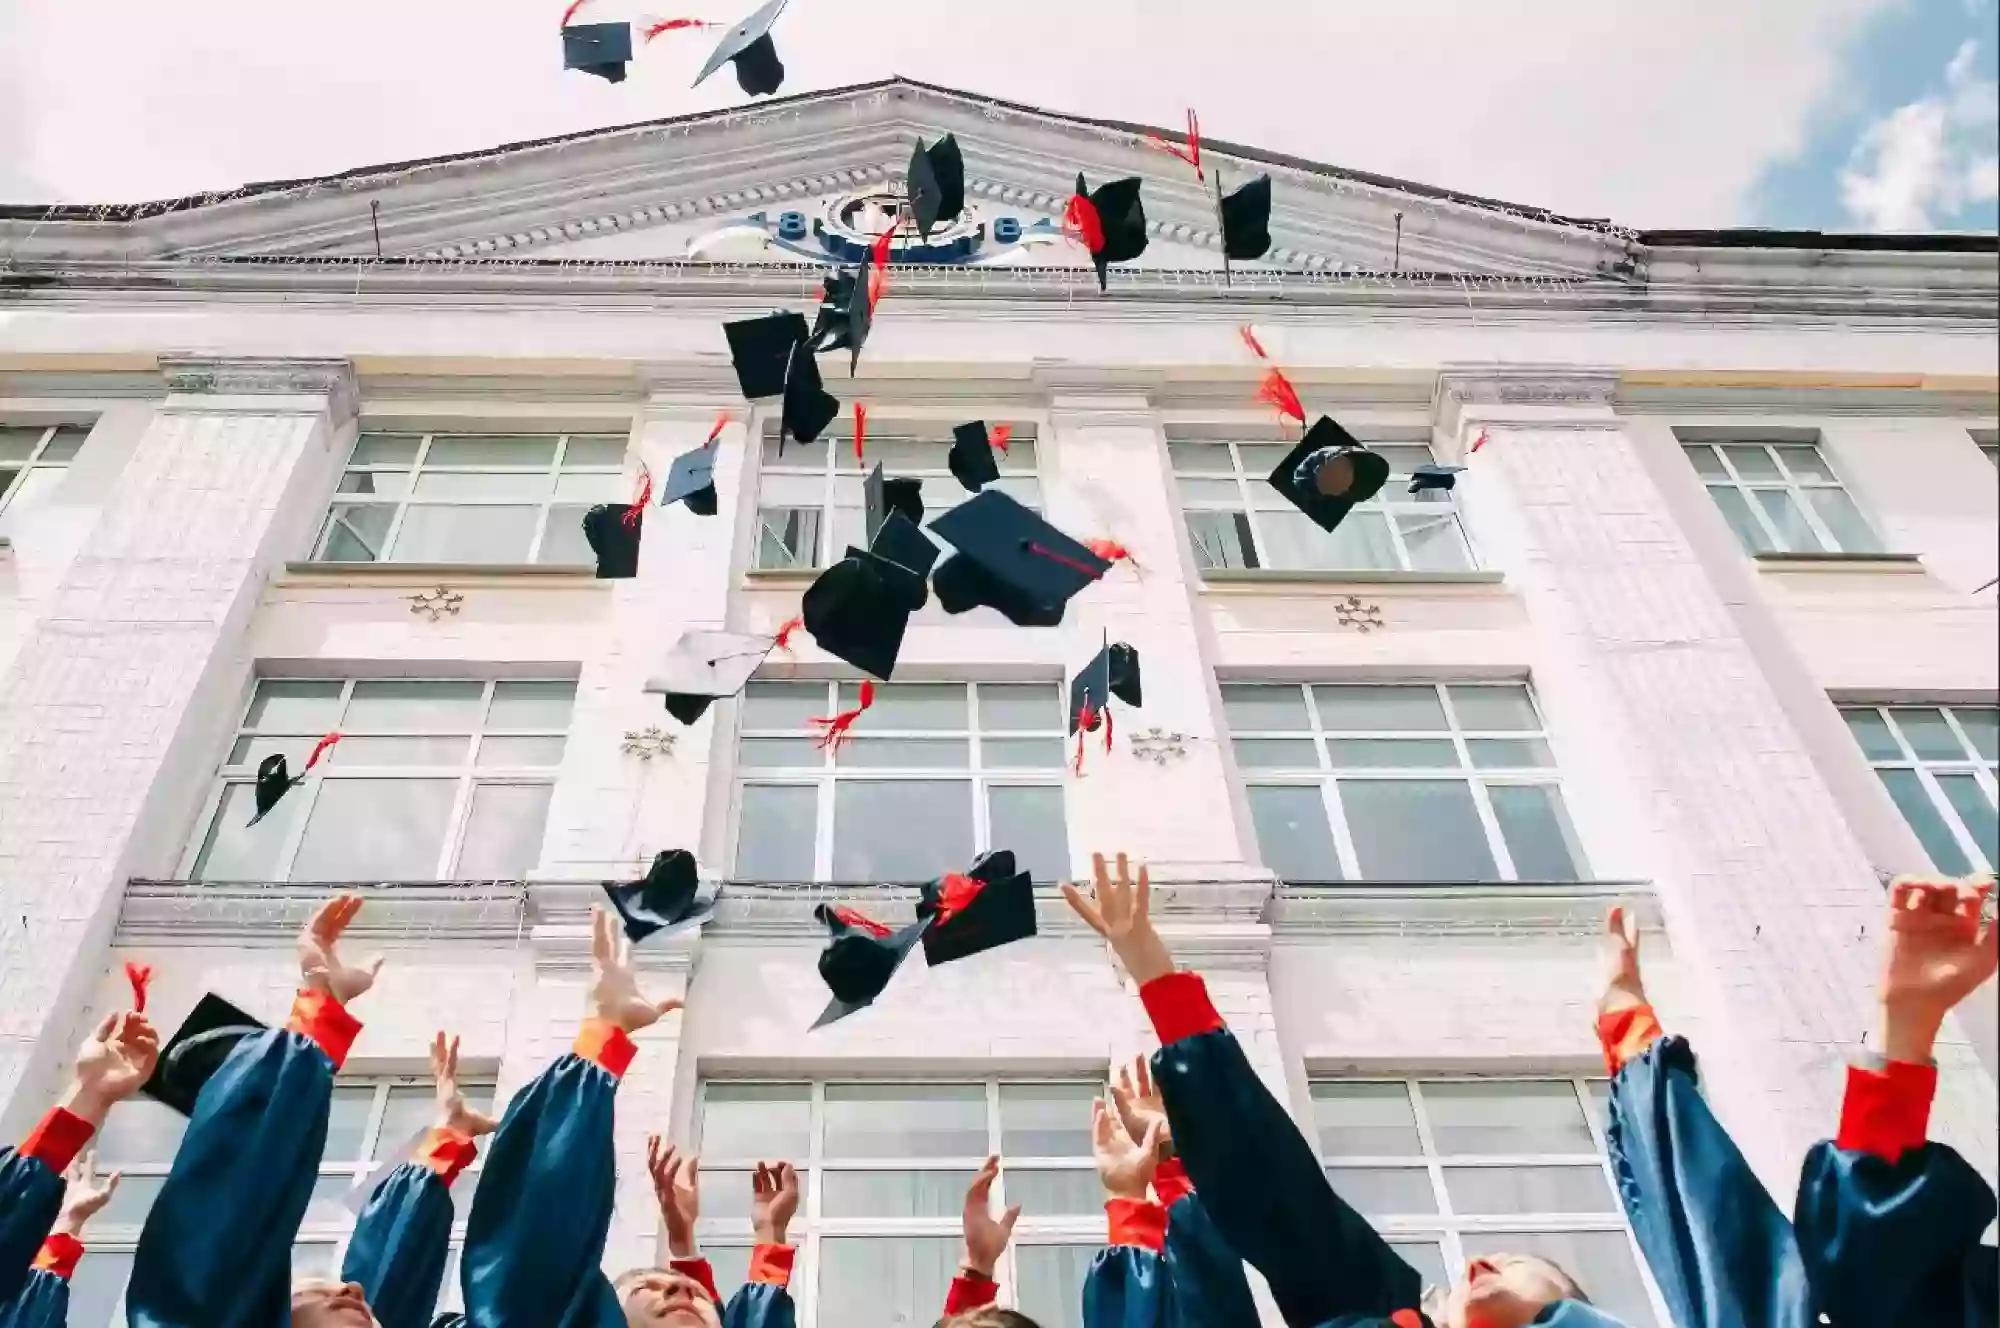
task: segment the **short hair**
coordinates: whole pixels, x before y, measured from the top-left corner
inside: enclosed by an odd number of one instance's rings
[[[939,1320],[936,1328],[1040,1328],[1036,1321],[1017,1311],[996,1306],[986,1306]]]

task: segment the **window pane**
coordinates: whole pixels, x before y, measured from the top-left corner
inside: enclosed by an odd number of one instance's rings
[[[469,738],[440,736],[408,737],[355,735],[346,737],[326,753],[325,762],[332,768],[462,765],[467,761]]]
[[[1429,446],[1421,444],[1373,444],[1371,449],[1388,462],[1392,476],[1407,479],[1419,465],[1430,463],[1435,459]]]
[[[540,516],[538,508],[523,506],[468,506],[414,505],[404,508],[403,522],[390,555],[393,561],[404,562],[469,563],[525,562]]]
[[[914,882],[933,880],[946,872],[962,870],[973,855],[970,782],[954,780],[842,780],[835,785],[832,879],[839,881]]]
[[[745,785],[742,790],[735,873],[739,880],[807,882],[814,878],[817,789],[813,786]]]
[[[1092,1103],[1101,1093],[1099,1085],[1087,1082],[1069,1083],[1003,1084],[999,1087],[1001,1126],[1001,1154],[1005,1157],[1089,1157],[1092,1153],[1091,1131]]]
[[[988,769],[1054,769],[1063,766],[1065,758],[1062,740],[1054,738],[984,738],[981,743],[981,764]]]
[[[1575,1279],[1597,1307],[1631,1328],[1650,1328],[1658,1323],[1636,1266],[1628,1237],[1622,1232],[1590,1231],[1558,1233],[1467,1232],[1462,1241],[1467,1257],[1509,1254],[1531,1255],[1553,1261]]]
[[[578,505],[558,505],[550,508],[544,524],[542,540],[535,557],[536,564],[546,566],[593,566],[596,560],[596,555],[583,531],[582,521],[590,508]]]
[[[825,1155],[831,1158],[984,1158],[988,1153],[985,1086],[978,1084],[828,1084],[825,1088]]]
[[[1322,791],[1318,785],[1252,785],[1246,790],[1262,863],[1284,881],[1335,881],[1343,877],[1326,813]]]
[[[505,499],[535,501],[549,497],[552,479],[545,473],[534,472],[456,471],[426,471],[420,475],[413,489],[413,496],[423,500],[448,501],[464,499]]]
[[[739,760],[747,768],[795,768],[818,769],[824,766],[824,750],[816,739],[800,737],[796,738],[748,737],[739,741]]]
[[[699,1149],[704,1158],[727,1159],[804,1158],[808,1155],[811,1116],[809,1088],[803,1084],[746,1084],[710,1081],[703,1087]]]
[[[166,1177],[159,1175],[123,1176],[116,1191],[94,1220],[98,1226],[141,1226],[164,1187]],[[150,1157],[148,1161],[156,1163],[173,1156],[169,1153]]]
[[[753,1208],[754,1171],[750,1169],[711,1171],[704,1162],[700,1175],[700,1228],[703,1233],[710,1231],[732,1235],[740,1235],[749,1232]],[[804,1155],[801,1151],[797,1170],[801,1195],[801,1215],[807,1211],[811,1186],[811,1172],[804,1165]]]
[[[1262,565],[1256,555],[1247,519],[1242,513],[1188,511],[1185,516],[1197,568],[1203,570],[1253,569]]]
[[[1241,443],[1237,449],[1242,468],[1247,475],[1260,482],[1274,470],[1287,456],[1292,449],[1290,444]]]
[[[1456,746],[1448,740],[1330,739],[1327,745],[1330,764],[1336,768],[1458,768],[1460,763]]]
[[[1399,1238],[1388,1238],[1387,1243],[1404,1262],[1417,1272],[1422,1286],[1426,1288],[1441,1288],[1450,1285],[1450,1279],[1446,1274],[1442,1247],[1436,1240]]]
[[[475,681],[443,682],[390,681],[356,681],[344,723],[350,729],[396,732],[467,732],[477,726],[484,695],[484,684]]]
[[[457,878],[473,880],[523,880],[539,861],[552,786],[545,784],[488,784],[475,787],[456,869]]]
[[[167,1162],[176,1154],[188,1124],[188,1119],[148,1096],[134,1096],[120,1104],[120,1110],[111,1113],[96,1143],[99,1163],[106,1170],[117,1169],[134,1162]]]
[[[1466,782],[1430,780],[1372,781],[1343,779],[1337,786],[1361,875],[1367,879],[1422,881],[1482,881],[1494,879],[1496,868]]]
[[[40,444],[45,431],[42,426],[13,426],[0,428],[0,461],[25,462]]]
[[[956,1269],[960,1243],[957,1237],[831,1237],[821,1240],[818,1291],[817,1328],[880,1328],[934,1323],[941,1289],[948,1286]]]
[[[1311,1084],[1314,1117],[1322,1153],[1327,1156],[1417,1156],[1422,1150],[1407,1087],[1400,1083],[1320,1083]]]
[[[1487,1215],[1532,1212],[1557,1213],[1616,1213],[1619,1209],[1601,1170],[1596,1166],[1547,1167],[1512,1166],[1504,1167],[1455,1167],[1443,1169],[1445,1182],[1454,1212],[1463,1215]]]
[[[1471,556],[1456,515],[1400,515],[1395,519],[1404,541],[1410,568],[1421,571],[1462,571],[1471,568]]]
[[[1546,742],[1539,739],[1472,739],[1466,743],[1474,768],[1489,769],[1548,768],[1554,765],[1552,753]]]
[[[1834,482],[1837,478],[1815,445],[1806,445],[1779,446],[1776,450],[1786,470],[1796,479]]]
[[[1032,1220],[1093,1217],[1102,1212],[1106,1197],[1094,1170],[1017,1169],[1010,1165],[1005,1174],[1005,1191],[1008,1204],[1021,1204],[1026,1213],[1035,1215]]]
[[[1234,479],[1184,479],[1179,482],[1183,503],[1191,507],[1232,509],[1241,507],[1242,491]]]
[[[1428,1170],[1424,1168],[1352,1168],[1328,1167],[1327,1179],[1337,1193],[1359,1212],[1367,1216],[1435,1214],[1438,1209]]]
[[[1985,857],[1988,865],[2000,864],[2000,825],[1996,825],[1995,805],[1971,774],[1940,774],[1935,777],[1946,798],[1957,813],[1961,822]]]
[[[1715,453],[1713,448],[1706,444],[1686,444],[1683,450],[1698,473],[1706,477],[1727,478],[1727,472]]]
[[[392,1085],[388,1090],[388,1099],[370,1158],[377,1163],[394,1158],[403,1160],[413,1140],[433,1124],[437,1109],[433,1090],[429,1087]],[[494,1085],[467,1081],[460,1084],[469,1105],[478,1110],[489,1110],[494,1096]]]
[[[963,685],[879,684],[875,685],[875,701],[869,713],[868,724],[878,729],[897,729],[963,731],[969,727],[966,689]],[[859,703],[855,684],[841,684],[841,703],[843,709]]]
[[[829,713],[829,688],[824,683],[753,682],[745,690],[742,725],[745,730],[807,730],[812,717]]]
[[[1521,686],[1490,686],[1457,685],[1447,688],[1459,728],[1470,731],[1519,732],[1539,732],[1543,726],[1526,689]]]
[[[1977,754],[1989,762],[2000,758],[2000,710],[1957,708],[1952,712]]]
[[[376,562],[386,557],[387,538],[397,509],[391,504],[335,504],[331,509],[324,532],[319,559],[335,562]]]
[[[967,739],[930,739],[857,737],[841,744],[836,753],[836,764],[843,767],[860,768],[942,769],[963,770],[970,768],[970,745]]]
[[[1035,881],[1047,884],[1069,879],[1071,872],[1063,793],[1061,786],[993,785],[988,788],[989,848],[1013,850],[1020,870],[1029,872]]]
[[[554,437],[490,435],[433,436],[424,464],[428,466],[488,465],[518,467],[548,467],[554,460],[556,441]]]
[[[1239,765],[1248,768],[1277,769],[1319,769],[1320,765],[1317,749],[1311,739],[1236,738],[1231,746]]]
[[[1947,827],[1943,818],[1915,771],[1882,769],[1877,774],[1937,869],[1951,875],[1965,874],[1971,870],[1970,862]]]
[[[278,881],[279,859],[288,841],[293,823],[307,801],[300,790],[280,801],[254,828],[248,824],[255,812],[254,787],[246,782],[227,785],[192,871],[196,879],[216,881]]]
[[[1055,687],[1043,684],[980,684],[977,691],[981,730],[987,732],[1032,730],[1055,731],[1064,728],[1063,707],[1060,693]]]
[[[111,1328],[115,1307],[131,1274],[134,1252],[93,1248],[79,1264],[70,1284],[67,1317],[68,1328]]]
[[[1082,1289],[1098,1251],[1093,1245],[1073,1245],[1024,1245],[1016,1247],[1016,1302],[1021,1312],[1045,1328],[1081,1328]]]
[[[1842,715],[1866,756],[1873,760],[1902,760],[1903,756],[1886,720],[1873,708],[1864,710],[1854,709],[1843,710]]]
[[[1355,512],[1333,532],[1324,531],[1302,512],[1289,510],[1258,512],[1257,525],[1269,566],[1284,569],[1336,571],[1350,569],[1394,569],[1397,565],[1383,514],[1365,510]]]
[[[259,683],[245,720],[245,727],[275,732],[293,732],[317,735],[332,728],[339,713],[340,683],[336,681],[267,680]]]
[[[294,1244],[291,1253],[291,1270],[294,1278],[332,1278],[336,1271],[335,1254],[337,1246],[324,1242]]]
[[[1171,468],[1178,474],[1231,474],[1232,468],[1228,447],[1213,444],[1193,443],[1168,443],[1168,449]]]
[[[1774,547],[1770,537],[1752,510],[1743,492],[1732,487],[1711,486],[1709,491],[1718,508],[1745,548],[1752,553],[1771,552]]]
[[[1593,1154],[1596,1150],[1573,1086],[1563,1081],[1423,1082],[1421,1088],[1435,1146],[1440,1154],[1555,1153]]]
[[[1821,542],[1812,529],[1791,493],[1782,489],[1759,489],[1752,492],[1777,533],[1779,548],[1789,552],[1813,552],[1822,550]]]
[[[584,467],[622,467],[627,447],[627,437],[621,433],[600,435],[573,435],[568,438],[562,456],[562,464],[565,469]]]
[[[352,470],[343,474],[336,488],[338,494],[397,497],[404,495],[408,487],[409,472],[400,470]]]
[[[337,1085],[333,1088],[324,1149],[322,1153],[323,1159],[329,1162],[346,1162],[356,1160],[363,1156],[363,1147],[377,1089],[371,1085]]]
[[[1947,723],[1942,713],[1934,708],[1895,708],[1889,712],[1899,730],[1919,758],[1954,761],[1967,759],[1964,747]]]
[[[1310,728],[1302,690],[1296,686],[1246,685],[1224,684],[1220,689],[1227,721],[1231,729],[1245,731],[1267,730],[1284,731],[1304,731]]]
[[[1328,731],[1445,731],[1448,727],[1438,693],[1431,687],[1341,685],[1312,688],[1322,728]]]
[[[570,681],[502,681],[496,683],[486,723],[488,729],[567,730],[574,703],[576,684]]]
[[[820,510],[807,508],[760,510],[754,567],[766,570],[786,570],[816,566],[819,540]]]
[[[1745,480],[1781,478],[1775,463],[1762,445],[1752,444],[1748,445],[1729,445],[1722,448],[1740,476]]]
[[[957,1217],[962,1211],[965,1191],[972,1174],[949,1171],[861,1171],[833,1170],[823,1173],[822,1215],[829,1218],[880,1218],[895,1219]]]
[[[384,464],[407,464],[414,461],[421,438],[415,435],[364,434],[359,437],[349,465]]]
[[[1874,552],[1880,548],[1879,541],[1846,490],[1835,488],[1804,489],[1804,497],[1836,542],[1841,551],[1852,553]]]
[[[1532,881],[1574,881],[1580,879],[1579,864],[1580,857],[1558,788],[1551,785],[1488,785],[1488,793],[1495,816],[1513,862],[1516,878]]]
[[[331,779],[322,782],[290,877],[299,881],[436,880],[440,853],[457,790],[457,781],[425,779]]]

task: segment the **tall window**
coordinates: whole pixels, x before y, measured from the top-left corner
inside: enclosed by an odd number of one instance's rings
[[[452,879],[520,879],[539,857],[548,800],[563,753],[575,692],[574,681],[265,680],[259,682],[223,768],[187,873],[195,879],[267,881],[378,881]],[[295,780],[319,736],[339,731],[342,740],[253,828],[254,785],[258,764],[271,753],[283,753]]]
[[[1992,707],[1844,706],[1841,712],[1878,776],[1939,871],[1952,874],[2000,870],[2000,816],[1996,816],[1996,772],[2000,772],[2000,710]]]
[[[1023,1206],[1012,1248],[996,1271],[1004,1299],[1048,1328],[1081,1328],[1082,1281],[1103,1240],[1103,1196],[1090,1155],[1091,1099],[1102,1091],[1097,1081],[999,1081],[940,1083],[706,1081],[700,1088],[696,1145],[702,1156],[702,1214],[697,1236],[726,1294],[741,1283],[750,1254],[750,1170],[758,1160],[791,1159],[800,1170],[803,1197],[791,1235],[802,1256],[793,1281],[802,1328],[880,1328],[886,1324],[928,1325],[937,1318],[960,1257],[963,1192],[987,1155],[998,1152],[1006,1162],[992,1201]]]
[[[625,435],[482,435],[367,432],[359,437],[314,547],[313,558],[333,563],[591,564],[595,560],[581,529],[582,516],[596,503],[630,501],[633,486],[621,476],[627,441]]]
[[[1265,865],[1287,880],[1488,881],[1492,880],[1578,880],[1585,861],[1566,813],[1542,719],[1527,686],[1516,684],[1386,685],[1306,685],[1231,684],[1221,687],[1236,762],[1243,775]]]
[[[1808,553],[1823,552],[1865,553],[1879,551],[1880,542],[1816,443],[1687,443],[1683,448],[1727,521],[1750,552]]]
[[[1044,882],[1067,877],[1069,858],[1063,804],[1065,722],[1061,689],[1054,683],[876,684],[876,700],[836,751],[819,747],[810,720],[858,705],[856,683],[751,682],[745,692],[739,748],[736,877],[761,881],[919,882],[964,869],[979,850],[1010,849],[1022,868]]]
[[[433,1085],[427,1077],[341,1075],[335,1082],[322,1161],[293,1251],[294,1275],[336,1276],[356,1215],[343,1200],[385,1161],[404,1159],[435,1111]],[[96,1141],[99,1175],[117,1169],[125,1173],[111,1203],[91,1222],[86,1234],[87,1251],[73,1280],[68,1328],[105,1328],[125,1322],[121,1302],[141,1228],[164,1183],[188,1122],[151,1098],[138,1097],[119,1106]],[[476,1161],[450,1188],[455,1214],[442,1308],[459,1305],[457,1255],[481,1163]],[[469,1077],[461,1082],[468,1102],[479,1110],[491,1108],[494,1083]]]
[[[869,434],[861,461],[855,459],[849,438],[832,429],[813,444],[786,443],[781,454],[775,427],[764,434],[759,490],[758,525],[753,567],[763,570],[808,569],[826,566],[848,546],[865,546],[864,476],[879,461],[889,477],[920,478],[927,520],[972,497],[946,467],[950,441]],[[1006,452],[994,451],[1002,478],[990,485],[1038,511],[1041,499],[1033,427],[1017,426]]]
[[[1431,490],[1408,494],[1409,474],[1419,465],[1434,460],[1429,447],[1421,444],[1370,445],[1390,463],[1392,476],[1377,495],[1355,509],[1333,533],[1324,532],[1268,483],[1268,476],[1290,450],[1284,443],[1174,442],[1168,448],[1198,566],[1204,569],[1365,570],[1455,571],[1470,568],[1473,562],[1455,507],[1453,491]]]
[[[1607,1163],[1603,1119],[1608,1087],[1603,1080],[1550,1079],[1320,1080],[1310,1085],[1319,1143],[1330,1181],[1389,1241],[1429,1286],[1448,1286],[1470,1258],[1497,1253],[1530,1254],[1550,1259],[1574,1276],[1597,1305],[1633,1328],[1663,1323],[1645,1285]]]
[[[0,426],[0,534],[6,533],[13,518],[46,501],[62,479],[67,468],[90,432],[87,426]]]

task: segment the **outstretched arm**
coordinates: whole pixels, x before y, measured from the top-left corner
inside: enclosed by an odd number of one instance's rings
[[[1168,1127],[1164,1115],[1146,1120],[1138,1137],[1129,1132],[1123,1115],[1100,1099],[1093,1102],[1092,1121],[1093,1156],[1106,1197],[1107,1245],[1094,1259],[1083,1289],[1083,1321],[1087,1328],[1167,1328],[1175,1307],[1176,1288],[1163,1256],[1167,1244],[1168,1215],[1166,1206],[1149,1198],[1148,1190],[1155,1179]]]
[[[49,1237],[43,1244],[26,1283],[11,1302],[0,1306],[0,1328],[64,1328],[68,1316],[70,1279],[85,1250],[82,1239],[87,1222],[110,1201],[122,1176],[117,1171],[100,1181],[96,1174],[94,1153],[85,1152],[65,1173],[66,1187],[59,1216]]]
[[[943,1313],[947,1316],[991,1305],[998,1297],[998,1284],[993,1274],[1011,1239],[1012,1232],[1021,1212],[1020,1205],[1013,1205],[996,1218],[991,1211],[991,1190],[1000,1173],[1000,1158],[990,1155],[969,1186],[965,1196],[962,1217],[964,1251],[958,1272],[949,1288]]]
[[[723,1328],[793,1328],[797,1313],[788,1289],[796,1251],[788,1240],[789,1223],[795,1215],[801,1198],[796,1170],[789,1162],[764,1162],[753,1173],[752,1225],[755,1242],[746,1284],[731,1297],[723,1313]]]

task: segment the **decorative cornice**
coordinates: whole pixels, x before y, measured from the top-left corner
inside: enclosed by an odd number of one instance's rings
[[[353,366],[349,361],[333,359],[162,356],[158,363],[168,393],[197,396],[324,396],[324,407],[334,423],[342,423],[354,416],[359,398]]]
[[[1579,366],[1525,364],[1504,366],[1447,367],[1439,374],[1433,408],[1434,423],[1447,437],[1455,438],[1472,424],[1552,428],[1603,428],[1613,425],[1612,404],[1619,381],[1617,370]]]
[[[118,926],[118,943],[287,947],[324,898],[342,889],[355,889],[368,900],[347,933],[366,942],[436,939],[455,944],[469,943],[487,947],[523,936],[528,920],[528,891],[521,882],[395,884],[229,885],[133,879],[126,890]]]

